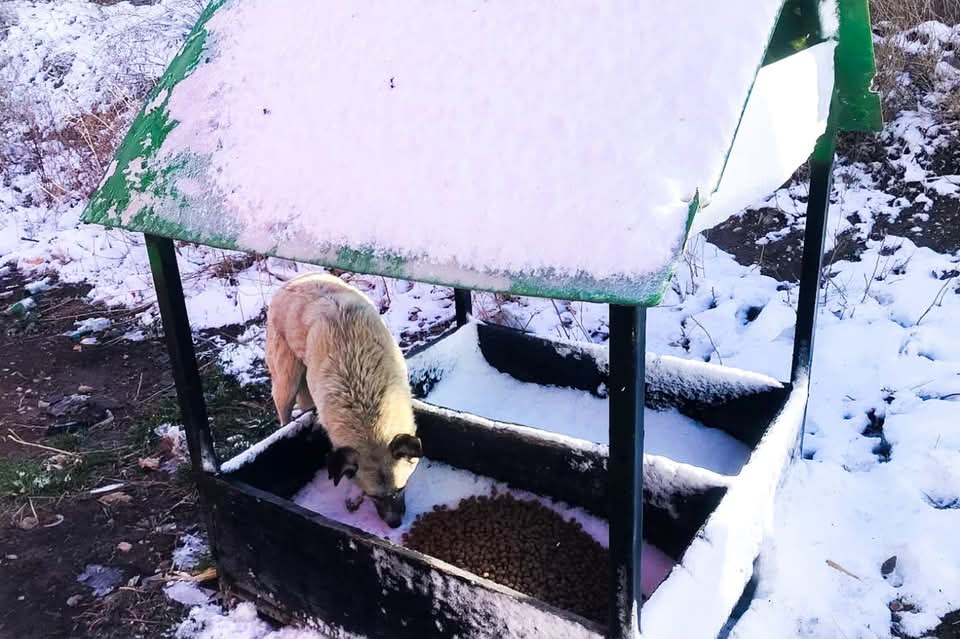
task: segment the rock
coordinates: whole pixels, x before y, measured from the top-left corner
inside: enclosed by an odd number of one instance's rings
[[[79,393],[64,397],[57,401],[50,403],[46,409],[48,415],[56,418],[56,423],[48,427],[47,435],[56,435],[68,432],[75,432],[99,423],[110,417],[110,411],[104,406],[92,399],[89,394]],[[82,386],[79,388],[91,388]]]
[[[95,390],[94,387],[86,385],[79,385],[77,391],[80,394],[90,394]]]
[[[132,548],[132,544],[125,542],[120,542],[117,546],[117,548],[120,552],[125,553],[129,552]]]
[[[19,527],[23,530],[30,530],[36,527],[39,522],[37,518],[32,516],[26,516],[21,519],[19,523]]]
[[[881,575],[885,577],[891,574],[895,570],[897,563],[897,556],[892,556],[884,561],[881,567]]]
[[[13,561],[18,559],[18,555],[14,554],[9,554],[4,557],[8,560],[9,560]]]
[[[85,394],[71,394],[51,403],[48,407],[48,414],[54,417],[58,417],[73,416],[83,411],[86,407],[90,399],[89,395]]]
[[[66,605],[70,607],[74,607],[78,606],[82,599],[82,595],[77,594],[69,597],[66,601]]]
[[[116,505],[129,505],[133,500],[131,496],[124,492],[120,491],[116,492],[110,493],[98,499],[101,504],[109,506]]]
[[[139,459],[138,464],[140,468],[146,471],[155,471],[159,469],[160,465],[160,459],[156,457],[147,457]]]

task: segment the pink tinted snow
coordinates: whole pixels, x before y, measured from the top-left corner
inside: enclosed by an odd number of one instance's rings
[[[471,496],[509,493],[520,499],[536,500],[560,514],[566,519],[580,522],[586,532],[605,548],[608,543],[608,529],[606,521],[593,516],[581,509],[524,491],[515,490],[500,482],[424,458],[411,478],[406,491],[407,513],[401,526],[393,530],[381,521],[369,500],[365,500],[357,511],[350,513],[344,505],[344,499],[350,489],[347,481],[336,487],[323,470],[313,480],[298,492],[293,499],[300,506],[399,544],[419,514],[430,512],[436,504],[455,508],[460,500]],[[641,585],[644,596],[649,596],[672,570],[675,562],[658,548],[644,542],[641,559]]]

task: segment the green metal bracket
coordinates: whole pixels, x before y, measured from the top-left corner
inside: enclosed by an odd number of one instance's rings
[[[873,132],[882,129],[882,115],[880,97],[870,89],[876,70],[868,0],[838,0],[839,14],[839,41],[835,54],[835,91],[828,126],[832,131],[854,131]]]

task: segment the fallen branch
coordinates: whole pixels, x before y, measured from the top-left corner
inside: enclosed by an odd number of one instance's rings
[[[36,448],[73,457],[77,459],[82,459],[82,455],[69,451],[24,440],[17,435],[12,429],[8,429],[8,438],[15,443],[25,446]]]
[[[859,577],[848,570],[844,568],[837,563],[827,558],[826,564],[832,568],[856,580],[860,581]]]

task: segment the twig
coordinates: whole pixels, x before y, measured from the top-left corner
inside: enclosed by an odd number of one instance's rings
[[[163,394],[175,389],[175,383],[170,385],[162,388],[157,391],[146,398],[139,403],[143,404],[147,403],[155,398]],[[215,360],[210,360],[202,365],[198,368],[198,372],[201,372],[212,364],[213,364]]]
[[[20,438],[12,429],[8,429],[9,434],[8,438],[15,443],[26,446],[40,449],[55,453],[62,454],[74,457],[78,459],[83,458],[79,454],[61,449],[27,441]]]
[[[143,372],[141,372],[139,378],[139,380],[135,396],[133,400],[135,403],[139,398],[142,387],[143,377]]]
[[[864,274],[865,282],[865,288],[863,296],[860,301],[861,305],[865,302],[869,294],[870,289],[877,275],[880,263],[880,259],[884,249],[885,237],[877,253],[877,257],[873,268],[873,272],[868,280]]]
[[[157,625],[168,625],[168,622],[163,622],[144,619],[140,619],[124,617],[120,620],[130,623],[142,624]]]
[[[958,276],[952,276],[946,280],[941,288],[935,296],[933,301],[920,317],[917,321],[916,325],[919,325],[929,312],[936,306],[941,305],[947,286]]]
[[[861,581],[859,577],[848,570],[844,568],[837,563],[829,559],[825,560],[827,565],[844,574],[859,581]]]
[[[706,335],[713,349],[717,356],[720,365],[722,366],[723,362],[722,357],[715,343],[710,334],[696,318],[691,315],[688,319],[692,320]]]
[[[551,299],[551,302],[560,321],[560,327],[563,331],[564,337],[570,340],[570,336],[564,323],[562,315],[560,310],[555,300]]]
[[[109,316],[110,318],[136,315],[151,308],[155,303],[155,299],[136,307],[117,309],[102,309],[70,315],[60,316],[48,318],[41,318],[41,321],[46,321],[50,322],[54,321],[73,320],[77,320],[93,316]]]
[[[41,308],[39,311],[41,314],[45,314],[72,302],[76,301],[76,298],[72,297],[55,304],[45,308]]]
[[[102,420],[94,424],[89,428],[94,429],[107,425],[108,425],[114,421],[114,415],[109,409],[105,409],[106,417]]]

